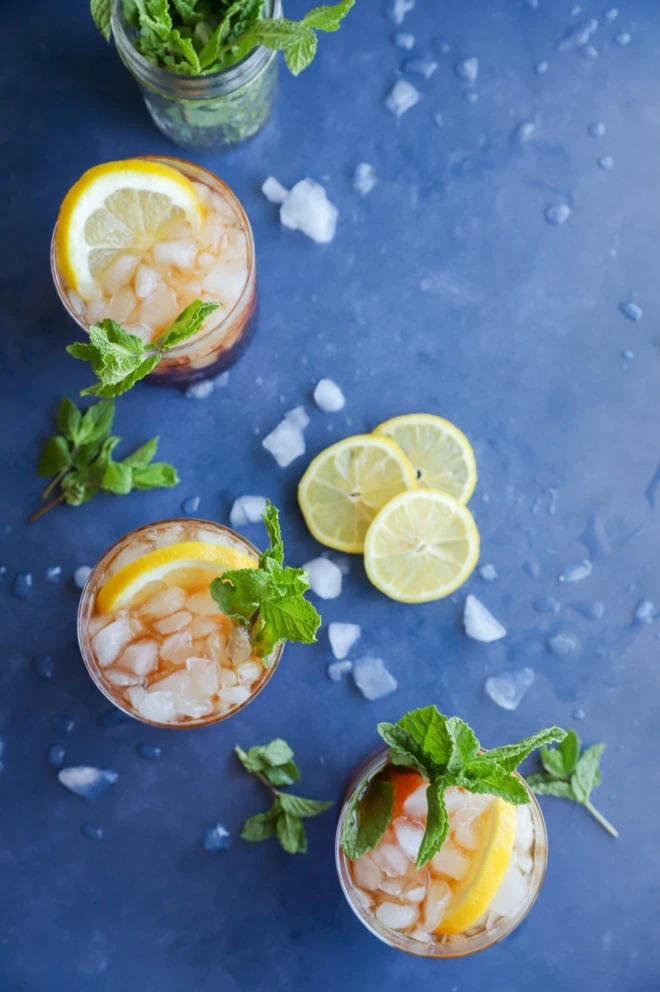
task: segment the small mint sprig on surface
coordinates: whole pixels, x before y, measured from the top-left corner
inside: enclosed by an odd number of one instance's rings
[[[284,551],[277,509],[268,501],[262,516],[271,545],[261,555],[256,569],[229,570],[211,583],[210,591],[221,611],[247,629],[255,652],[266,666],[267,659],[277,644],[286,641],[314,643],[321,618],[313,606],[303,596],[310,586],[305,569],[283,566]]]
[[[439,851],[447,837],[449,822],[444,796],[445,790],[451,786],[460,786],[470,792],[492,794],[514,805],[529,803],[529,792],[514,770],[534,750],[553,741],[563,741],[566,735],[560,727],[551,727],[515,743],[480,753],[480,744],[473,730],[461,718],[444,716],[432,705],[409,712],[395,724],[380,723],[377,731],[389,747],[389,756],[392,764],[416,770],[428,783],[426,793],[428,805],[426,827],[417,858],[417,867],[421,868]],[[353,860],[377,847],[391,819],[394,795],[393,785],[387,776],[381,773],[369,782],[364,790],[355,793],[349,805],[342,828],[341,845],[347,856]]]
[[[246,752],[236,744],[235,751],[246,771],[257,776],[274,796],[270,809],[246,819],[239,836],[246,841],[257,842],[276,836],[284,850],[289,854],[306,853],[307,841],[303,819],[319,815],[332,806],[332,802],[313,800],[280,791],[276,786],[290,785],[301,777],[294,759],[294,754],[286,741],[276,738],[266,745],[253,747]]]
[[[98,380],[96,384],[81,391],[81,395],[90,395],[108,398],[120,396],[151,372],[169,350],[197,333],[205,319],[218,308],[219,304],[197,300],[183,310],[166,331],[148,346],[140,338],[127,332],[120,324],[108,318],[89,328],[89,342],[74,342],[65,349],[72,357],[89,363]]]
[[[53,476],[41,494],[45,504],[28,518],[28,522],[34,522],[55,506],[64,502],[72,506],[79,506],[101,491],[123,496],[133,489],[144,490],[175,486],[179,481],[176,469],[167,463],[153,461],[158,445],[158,437],[153,438],[121,461],[114,461],[113,451],[121,439],[111,434],[115,409],[113,400],[102,400],[82,411],[69,398],[62,398],[56,416],[59,433],[50,438],[43,444],[37,466],[40,476]],[[53,495],[59,486],[59,493]]]
[[[570,800],[583,806],[612,837],[618,838],[619,834],[615,827],[594,807],[590,800],[592,790],[601,784],[600,760],[605,749],[606,744],[597,744],[585,749],[581,754],[581,742],[575,730],[571,730],[557,748],[541,748],[540,758],[545,771],[527,776],[526,780],[531,789],[538,795],[549,795]]]

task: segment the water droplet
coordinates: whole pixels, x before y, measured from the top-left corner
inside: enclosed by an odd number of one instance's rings
[[[129,722],[130,718],[120,710],[114,707],[103,712],[99,717],[98,721],[99,725],[106,729],[114,727],[122,723]]]
[[[600,168],[607,171],[612,169],[614,165],[614,158],[610,155],[603,155],[598,160],[598,164]]]
[[[144,743],[137,746],[137,751],[140,756],[148,760],[156,760],[161,758],[161,748],[158,746]]]
[[[73,577],[75,586],[82,590],[85,586],[92,570],[90,566],[79,566],[75,571]]]
[[[415,37],[412,33],[399,32],[394,34],[393,38],[394,44],[398,47],[409,51],[413,49],[415,44]]]
[[[637,605],[634,614],[634,620],[640,623],[651,624],[655,618],[656,614],[656,609],[654,603],[648,599],[642,599]]]
[[[577,650],[579,646],[579,641],[574,635],[566,633],[560,633],[555,635],[548,640],[548,645],[552,653],[558,656],[565,656]]]
[[[555,615],[559,613],[561,606],[557,600],[551,597],[543,597],[536,599],[533,603],[533,608],[540,613],[550,613]]]
[[[591,45],[586,45],[579,48],[580,53],[585,59],[590,60],[595,60],[599,54],[597,49]]]
[[[634,357],[634,352],[633,352],[629,350],[626,350],[622,352],[622,357],[626,362],[630,361],[635,358]]]
[[[571,608],[577,612],[586,619],[591,620],[598,620],[602,619],[605,613],[605,605],[600,601],[578,601],[570,604]]]
[[[574,711],[572,715],[574,720],[581,720],[585,719],[586,715],[585,711],[581,708],[579,708]]]
[[[615,43],[621,46],[625,46],[629,44],[632,40],[632,36],[627,32],[621,32],[614,37]]]
[[[582,7],[579,5],[577,5],[572,8],[571,13],[570,11],[571,16],[577,16],[582,11]]]
[[[521,144],[524,144],[531,140],[536,131],[536,124],[530,120],[522,122],[515,127],[513,134],[513,140]]]
[[[13,592],[16,597],[22,599],[26,599],[31,597],[33,592],[33,579],[31,573],[19,572],[15,578],[13,585]]]
[[[636,303],[632,301],[624,301],[619,304],[620,311],[629,319],[633,321],[640,321],[644,314],[643,309]]]
[[[54,671],[54,665],[51,657],[46,655],[40,655],[35,657],[33,663],[34,670],[38,677],[45,680],[52,678]]]
[[[204,837],[204,847],[206,851],[213,853],[228,849],[231,844],[231,837],[229,832],[225,827],[220,824],[215,824],[207,828]]]
[[[540,566],[535,562],[529,561],[525,561],[522,566],[527,575],[535,579],[540,576]]]
[[[479,94],[474,91],[466,91],[463,93],[463,97],[469,104],[476,104],[479,100]]]
[[[47,759],[50,766],[54,768],[59,769],[63,767],[65,758],[65,749],[59,744],[53,744],[49,749],[47,753]]]
[[[86,823],[81,826],[81,833],[89,839],[97,842],[102,840],[103,836],[103,831],[101,827],[87,823]]]
[[[456,75],[460,78],[470,82],[477,81],[479,70],[479,60],[475,57],[468,57],[457,62],[454,67]]]
[[[437,112],[434,116],[434,121],[436,126],[440,128],[444,126],[444,119],[442,113]]]
[[[542,75],[546,73],[549,67],[549,63],[546,61],[541,61],[535,65],[535,70],[538,75]]]
[[[55,730],[64,733],[69,733],[75,728],[75,722],[73,718],[67,715],[61,714],[57,714],[53,719],[52,725]]]
[[[199,509],[201,501],[201,497],[197,496],[187,497],[182,503],[181,508],[185,514],[190,515],[195,514]]]
[[[62,572],[61,566],[57,565],[53,566],[49,566],[45,571],[44,576],[45,581],[51,584],[57,584],[61,580]]]
[[[546,220],[549,224],[557,226],[562,225],[567,221],[571,214],[571,209],[566,203],[557,203],[547,207],[544,215]]]
[[[588,127],[588,134],[592,137],[596,138],[600,138],[604,136],[606,132],[606,126],[601,122],[593,122]]]

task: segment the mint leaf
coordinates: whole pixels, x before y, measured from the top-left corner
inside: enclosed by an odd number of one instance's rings
[[[285,641],[311,643],[316,642],[316,634],[321,622],[320,617],[313,605],[303,597],[303,593],[290,578],[282,578],[276,592],[271,585],[267,595],[259,601],[260,625],[255,633],[254,642],[255,649],[260,658],[269,655],[278,643]],[[283,573],[299,572],[303,574],[302,570],[284,569]]]
[[[309,11],[304,17],[302,23],[307,26],[316,30],[322,30],[326,32],[333,32],[339,29],[342,20],[354,5],[355,0],[341,0],[341,2],[331,5],[320,6]]]
[[[452,743],[446,725],[446,718],[433,706],[428,706],[410,712],[400,719],[396,725],[384,723],[378,725],[377,729],[379,734],[391,748],[391,759],[395,764],[408,765],[415,768],[427,778],[431,778],[437,773],[446,770],[446,765],[452,752]]]
[[[102,489],[108,492],[118,495],[124,495],[129,493],[132,488],[132,472],[130,468],[119,462],[110,462],[107,466],[102,477],[101,484]]]
[[[76,445],[85,445],[105,439],[112,429],[115,407],[113,401],[105,400],[88,407],[82,416],[77,432]]]
[[[511,771],[515,770],[529,754],[543,745],[553,742],[560,742],[566,737],[566,732],[558,727],[554,726],[543,730],[514,744],[488,750],[489,758],[496,761],[505,769]]]
[[[195,300],[179,314],[177,318],[163,334],[153,342],[152,347],[164,352],[181,343],[197,333],[205,319],[219,308],[219,303],[206,302]]]
[[[283,566],[284,550],[279,519],[279,510],[269,501],[267,501],[262,517],[270,543],[269,548],[261,554],[260,562],[260,566],[264,567],[267,558],[271,558],[278,564]]]
[[[426,791],[428,810],[425,832],[417,856],[416,867],[421,868],[440,850],[447,836],[449,828],[449,820],[444,798],[444,787],[441,781],[429,784]]]
[[[268,768],[285,765],[293,760],[294,753],[286,741],[276,738],[264,746],[253,746],[246,752],[236,744],[235,752],[246,770],[251,773],[260,772]]]
[[[446,729],[451,742],[451,751],[447,763],[447,769],[450,774],[454,774],[460,771],[463,767],[474,759],[479,749],[479,742],[475,734],[466,722],[456,716],[446,719]]]
[[[161,41],[167,41],[172,27],[172,21],[169,13],[167,0],[134,0],[138,12],[140,27],[147,32],[151,32]]]
[[[268,576],[260,569],[227,570],[220,578],[213,579],[210,588],[211,594],[222,612],[232,619],[238,621],[245,627],[258,610],[260,599],[266,596],[268,585]]]
[[[98,383],[81,391],[81,396],[118,397],[131,389],[135,383],[146,377],[160,361],[161,357],[158,353],[147,357],[133,365],[129,371],[124,368],[108,370],[105,374],[105,378]]]
[[[576,799],[582,803],[588,802],[592,790],[596,786],[599,772],[599,763],[606,746],[602,744],[596,744],[584,751],[578,761],[574,772],[571,777],[571,785]]]
[[[286,812],[282,812],[278,817],[276,823],[276,831],[278,839],[281,845],[286,852],[292,854],[304,854],[307,850],[307,840],[304,827],[302,820],[298,817]]]
[[[539,795],[548,795],[571,800],[576,800],[573,791],[569,782],[555,779],[542,773],[538,774],[527,776],[527,782],[533,792]]]
[[[431,765],[423,749],[408,732],[404,730],[396,724],[380,723],[377,727],[377,731],[383,740],[388,744],[390,751],[390,759],[393,764],[413,768],[428,779],[432,774]]]
[[[79,431],[82,419],[82,413],[69,398],[63,397],[58,407],[56,415],[56,420],[59,431],[65,438],[75,444],[79,443]]]
[[[370,781],[363,791],[354,793],[347,810],[342,827],[341,842],[342,849],[351,860],[355,860],[378,845],[390,821],[393,807],[394,793],[392,782],[385,777],[377,777]]]
[[[132,481],[134,488],[142,491],[149,490],[156,488],[170,488],[179,484],[180,480],[176,468],[169,463],[161,462],[154,462],[142,468],[132,468]]]
[[[553,777],[558,779],[562,779],[566,777],[563,757],[559,750],[555,748],[549,748],[543,747],[540,751],[540,760],[545,770]]]
[[[90,10],[96,26],[107,42],[111,41],[111,18],[112,0],[90,0]]]
[[[276,831],[276,824],[278,816],[277,811],[272,809],[267,812],[256,814],[245,821],[241,830],[240,837],[249,842],[261,842],[275,835]]]
[[[122,460],[123,465],[133,469],[145,468],[152,460],[157,452],[159,440],[157,435]]]
[[[64,437],[58,435],[50,438],[43,444],[38,461],[37,470],[39,475],[45,477],[56,475],[71,465],[71,455],[68,442]]]
[[[580,755],[580,751],[581,747],[580,740],[576,731],[571,729],[559,746],[558,750],[562,757],[563,769],[566,776],[570,776],[575,769]]]
[[[331,807],[333,803],[329,801],[322,801],[309,799],[286,793],[278,792],[281,809],[288,813],[298,817],[305,818],[317,816]]]
[[[312,63],[315,56],[317,48],[317,38],[312,29],[301,33],[290,42],[284,49],[285,60],[288,68],[295,77]]]
[[[476,759],[465,768],[458,782],[473,793],[485,793],[495,795],[514,805],[529,803],[529,795],[523,781],[512,772],[508,771],[490,757],[490,751]]]

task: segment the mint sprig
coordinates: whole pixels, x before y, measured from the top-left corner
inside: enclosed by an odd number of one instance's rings
[[[619,834],[615,827],[595,808],[590,799],[592,790],[601,784],[600,761],[606,745],[601,743],[592,746],[581,752],[580,740],[575,730],[571,730],[557,748],[543,748],[540,753],[540,758],[545,771],[527,776],[527,783],[537,795],[549,795],[570,800],[583,806],[612,837],[618,838]]]
[[[458,717],[445,717],[433,705],[406,713],[396,724],[380,723],[377,732],[388,745],[391,764],[414,769],[428,782],[426,793],[428,805],[426,828],[417,857],[417,868],[421,867],[439,851],[447,836],[449,823],[444,797],[445,790],[451,786],[460,786],[470,792],[492,794],[516,805],[529,802],[529,794],[520,778],[514,774],[516,768],[534,749],[553,741],[563,741],[566,735],[562,729],[552,726],[514,744],[482,752],[478,738],[466,722]],[[393,795],[391,782],[382,774],[371,781],[351,801],[342,827],[341,844],[348,858],[355,859],[378,845],[390,821]]]
[[[253,747],[246,752],[236,744],[235,751],[244,768],[251,774],[255,774],[274,796],[270,809],[248,818],[243,825],[240,836],[246,841],[257,842],[276,836],[284,850],[289,854],[305,853],[307,849],[307,840],[303,819],[319,815],[332,806],[332,802],[309,799],[280,791],[275,785],[289,785],[301,776],[294,759],[294,753],[284,740],[277,738],[266,745]]]
[[[262,517],[270,540],[270,547],[260,555],[257,569],[228,570],[211,583],[210,591],[222,612],[248,629],[253,648],[264,664],[276,645],[284,641],[314,642],[321,618],[313,606],[303,596],[310,586],[305,569],[284,566],[284,552],[278,510],[268,501]]]
[[[46,440],[42,446],[37,465],[38,474],[45,477],[53,476],[42,492],[44,504],[28,518],[28,522],[34,522],[61,502],[75,507],[83,504],[101,491],[123,496],[134,489],[144,490],[175,486],[179,481],[176,469],[167,463],[153,461],[157,451],[159,437],[153,438],[122,460],[116,461],[112,455],[121,438],[111,434],[115,410],[114,401],[107,399],[102,400],[83,411],[65,396],[60,402],[56,416],[59,433]]]
[[[74,342],[65,349],[72,357],[89,363],[98,381],[93,386],[82,389],[81,394],[110,398],[120,396],[151,372],[169,350],[197,333],[205,319],[218,308],[219,304],[196,300],[183,310],[167,330],[148,346],[140,338],[129,333],[117,322],[107,318],[89,328],[89,342]]]

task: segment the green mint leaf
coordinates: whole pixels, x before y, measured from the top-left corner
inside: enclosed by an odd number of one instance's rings
[[[140,26],[144,31],[152,33],[162,42],[166,42],[172,29],[172,21],[169,13],[167,0],[134,0],[138,13]]]
[[[446,725],[446,719],[433,705],[414,710],[405,715],[395,724],[379,724],[377,728],[379,734],[391,748],[391,760],[396,764],[409,765],[415,768],[428,779],[446,771],[454,745]]]
[[[529,775],[526,780],[529,786],[536,795],[548,795],[571,800],[576,800],[570,783],[565,781],[554,778],[542,773]]]
[[[304,17],[302,22],[305,26],[326,32],[333,32],[339,29],[341,22],[353,6],[356,0],[341,0],[341,2],[331,5],[326,5],[311,9]]]
[[[192,75],[200,74],[201,68],[199,57],[191,39],[181,35],[180,31],[175,29],[170,32],[167,45],[170,51],[176,53],[184,62],[178,62],[178,71],[187,72]]]
[[[394,797],[393,783],[388,779],[376,776],[361,793],[355,792],[349,804],[342,827],[341,846],[348,858],[355,860],[378,845],[391,819]]]
[[[75,506],[81,505],[93,497],[99,490],[99,486],[90,484],[83,473],[78,470],[74,470],[65,475],[61,482],[61,486],[65,501],[68,505]]]
[[[270,547],[261,555],[259,565],[263,567],[267,558],[272,558],[278,565],[283,565],[284,550],[279,519],[279,510],[269,501],[267,501],[262,517],[270,543]]]
[[[137,469],[144,468],[149,465],[157,452],[159,440],[157,435],[122,460],[123,465],[133,469]]]
[[[567,732],[558,727],[553,726],[521,740],[514,744],[493,748],[488,751],[488,757],[499,764],[508,771],[514,771],[523,760],[536,749],[549,743],[563,741]]]
[[[286,793],[278,792],[281,809],[285,812],[294,816],[304,818],[314,817],[324,812],[334,804],[329,801],[322,801],[309,799]]]
[[[599,780],[599,763],[606,746],[605,744],[596,744],[584,751],[578,761],[574,772],[571,777],[571,786],[576,799],[583,804],[588,802],[592,790]]]
[[[495,795],[514,805],[529,803],[529,794],[522,780],[512,772],[508,771],[491,758],[491,753],[487,753],[479,756],[465,768],[457,783],[475,793],[485,793]]]
[[[203,14],[196,10],[197,0],[171,0],[172,4],[182,21],[184,25],[193,27],[202,20]]]
[[[401,728],[398,724],[384,723],[378,723],[377,728],[378,733],[389,747],[390,751],[390,759],[393,764],[413,768],[426,778],[430,778],[432,774],[432,765],[422,747],[416,741],[411,734]]]
[[[231,618],[246,626],[258,609],[260,600],[264,597],[268,582],[268,576],[260,569],[227,570],[220,578],[214,579],[210,586],[210,592],[222,612]]]
[[[291,580],[285,580],[277,591],[271,587],[268,595],[260,601],[259,606],[261,625],[254,638],[255,650],[260,657],[268,656],[277,644],[286,641],[305,643],[312,643],[316,641],[316,634],[321,622],[321,618],[311,603],[305,599]],[[283,572],[302,572],[302,570],[284,569]]]
[[[304,854],[307,850],[307,838],[302,820],[298,817],[286,812],[281,812],[277,818],[276,825],[276,831],[278,840],[285,851],[290,854]]]
[[[89,395],[103,397],[118,397],[132,388],[135,383],[146,377],[161,360],[161,354],[155,354],[149,356],[136,364],[128,371],[122,370],[121,374],[113,370],[108,373],[108,377],[96,384],[81,391],[82,396]]]
[[[580,755],[581,744],[577,731],[570,729],[563,741],[559,745],[558,749],[562,757],[564,774],[568,777],[573,773]]]
[[[120,495],[128,494],[132,488],[132,473],[131,469],[120,462],[110,462],[105,469],[101,481],[101,488],[105,491]]]
[[[205,319],[219,308],[219,304],[211,302],[204,302],[200,300],[195,300],[184,309],[166,331],[154,341],[152,347],[164,352],[181,343],[198,332]]]
[[[543,747],[540,751],[539,757],[544,768],[554,779],[564,779],[568,777],[565,772],[563,756],[558,749]]]
[[[454,715],[446,720],[446,727],[452,746],[450,755],[447,764],[447,769],[450,774],[455,774],[476,757],[480,746],[477,737],[467,723]]]
[[[265,768],[261,773],[268,781],[272,785],[276,787],[287,786],[292,784],[300,779],[300,773],[295,761],[290,761],[281,765]]]
[[[78,430],[77,444],[85,445],[105,439],[111,431],[114,419],[115,405],[111,400],[103,400],[87,408],[82,417]]]
[[[179,484],[180,480],[176,468],[169,463],[159,462],[154,462],[146,466],[132,469],[132,483],[134,488],[143,491],[159,488],[170,488]]]
[[[236,30],[241,30],[246,12],[251,16],[251,12],[255,5],[255,0],[235,0],[221,16],[220,20],[208,38],[199,56],[202,69],[208,69],[220,56],[220,47],[226,40],[230,41],[236,36]],[[257,8],[261,7],[261,0],[256,0]],[[255,13],[254,21],[258,18],[258,8]]]
[[[38,474],[43,477],[48,477],[56,475],[67,468],[72,464],[69,444],[66,438],[58,435],[50,438],[43,444],[39,457],[37,467]]]
[[[58,407],[56,415],[56,420],[59,431],[63,436],[74,444],[77,444],[79,440],[79,433],[82,417],[82,413],[72,401],[68,397],[63,397]]]
[[[292,74],[296,76],[311,64],[315,56],[317,48],[317,38],[315,32],[310,30],[302,32],[287,45],[284,50],[285,60],[288,67]]]
[[[239,759],[249,773],[261,772],[266,768],[284,765],[293,760],[294,753],[286,741],[276,738],[265,745],[252,747],[246,752],[237,745],[234,750]]]
[[[278,810],[274,807],[267,812],[257,814],[249,818],[245,821],[241,830],[240,837],[244,840],[251,842],[261,842],[275,835],[276,831],[276,824],[278,817]]]
[[[428,810],[425,830],[416,860],[416,867],[420,868],[425,864],[439,851],[447,837],[449,826],[449,820],[444,798],[444,785],[442,781],[429,783],[426,791]]]
[[[90,0],[90,10],[96,26],[107,42],[111,41],[111,18],[112,0]]]

